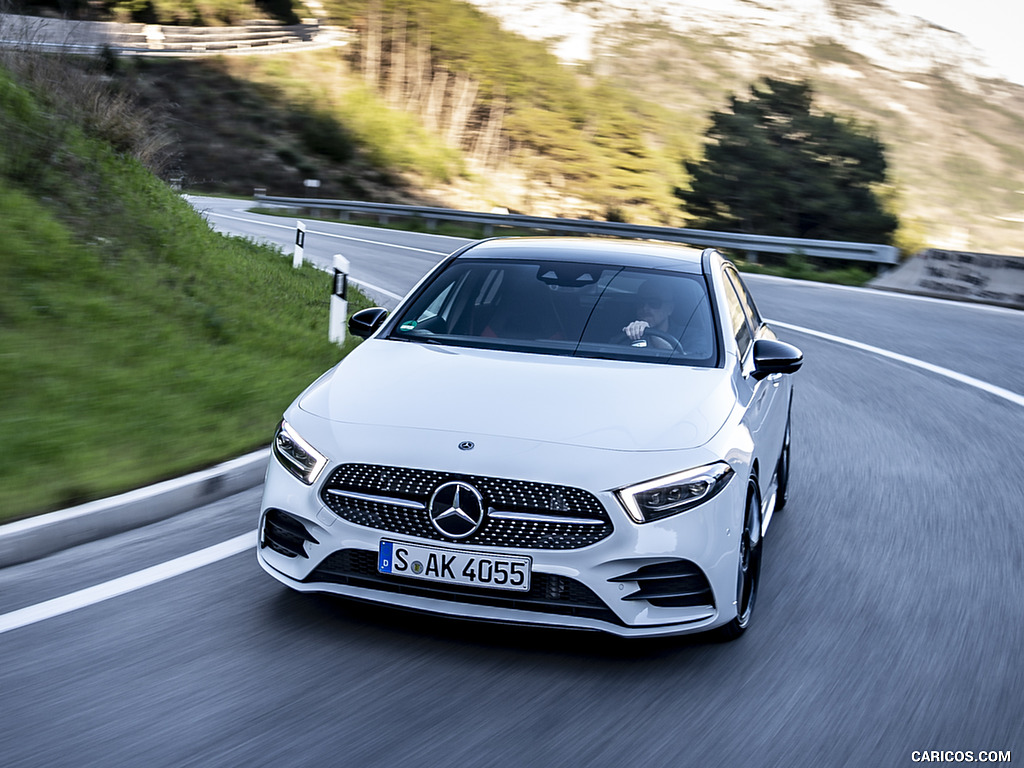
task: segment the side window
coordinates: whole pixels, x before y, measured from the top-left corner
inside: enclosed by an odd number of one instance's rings
[[[728,314],[732,331],[735,336],[740,356],[743,357],[752,342],[752,332],[747,317],[745,309],[734,284],[726,271],[724,274],[726,307]]]
[[[726,273],[733,285],[738,295],[752,330],[756,333],[763,323],[761,316],[757,309],[749,292],[737,272],[731,268],[726,268]]]

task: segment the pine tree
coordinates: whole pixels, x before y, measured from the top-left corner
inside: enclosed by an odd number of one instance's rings
[[[730,109],[714,113],[703,160],[683,163],[691,178],[690,189],[675,189],[685,211],[696,218],[697,227],[754,234],[837,240],[889,243],[899,223],[895,216],[884,209],[875,193],[876,185],[885,184],[887,168],[884,146],[874,135],[837,116],[813,111],[813,94],[809,82],[794,83],[766,78],[751,86],[749,99],[730,98]]]

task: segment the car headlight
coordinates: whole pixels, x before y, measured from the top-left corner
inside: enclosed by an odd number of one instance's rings
[[[649,522],[687,511],[707,501],[719,493],[727,484],[734,473],[730,466],[722,461],[681,472],[618,490],[617,495],[631,517],[638,523]]]
[[[327,458],[299,436],[295,430],[287,422],[282,420],[278,427],[273,444],[273,453],[285,469],[306,484],[313,484],[327,463]]]

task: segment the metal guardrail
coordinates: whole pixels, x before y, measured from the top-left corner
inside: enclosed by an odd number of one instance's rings
[[[77,54],[93,54],[108,50],[120,55],[180,57],[223,54],[268,53],[321,47],[346,45],[350,40],[352,30],[331,26],[320,26],[318,19],[304,19],[300,24],[288,25],[262,20],[256,20],[229,27],[182,27],[171,25],[68,20],[0,13],[0,47],[45,52],[61,52]]]
[[[555,231],[680,242],[691,245],[722,248],[750,253],[798,253],[812,257],[868,262],[882,266],[898,264],[899,249],[887,245],[740,234],[693,229],[651,226],[590,220],[535,217],[516,214],[472,212],[440,208],[325,199],[268,196],[258,192],[253,197],[261,203],[314,210],[332,210],[374,215],[385,224],[389,217],[420,218],[428,222],[447,221],[467,222],[483,226],[488,236],[496,225]]]

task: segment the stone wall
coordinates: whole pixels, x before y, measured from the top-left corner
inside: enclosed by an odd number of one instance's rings
[[[899,267],[872,281],[871,286],[875,288],[935,297],[971,301],[1024,309],[1024,257],[930,249],[914,256]]]

